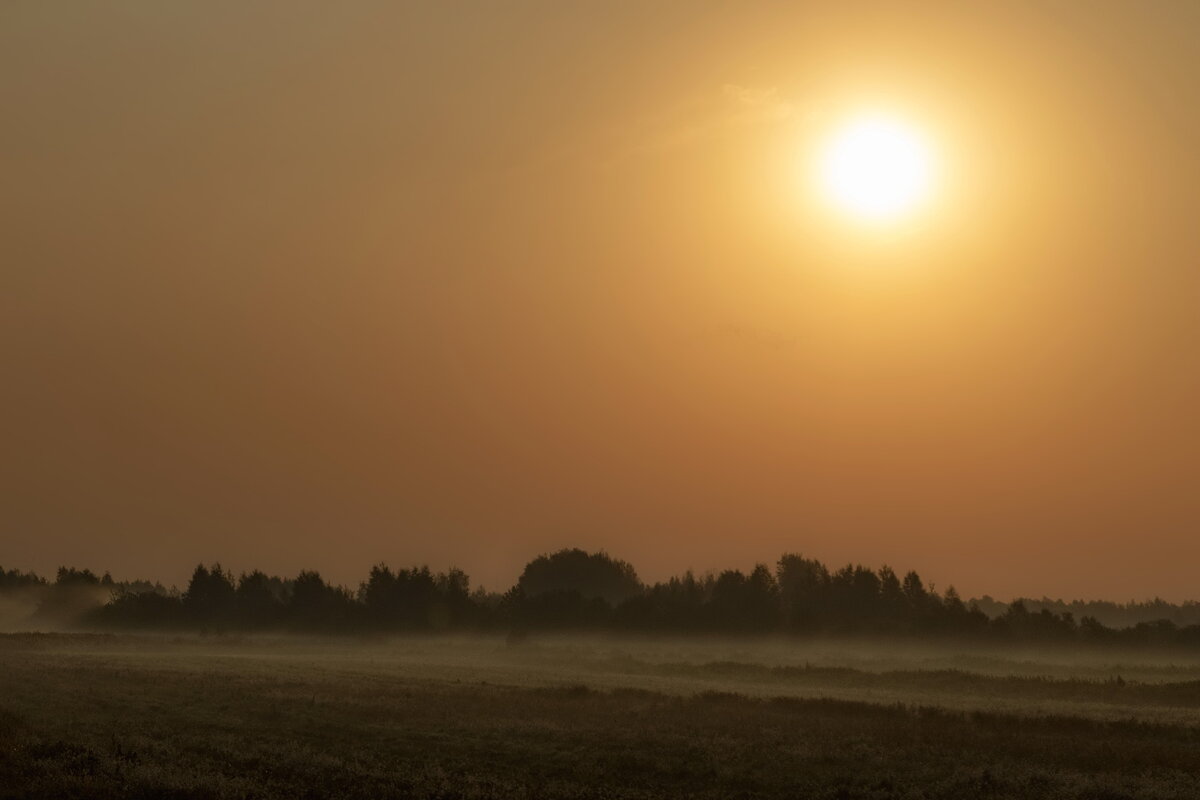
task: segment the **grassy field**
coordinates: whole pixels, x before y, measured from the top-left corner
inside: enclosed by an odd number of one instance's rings
[[[1175,654],[983,651],[864,642],[730,641],[544,638],[509,647],[501,638],[358,640],[40,635],[0,635],[0,797],[25,798],[382,798],[668,798],[687,797],[944,798],[1200,798],[1200,657]]]

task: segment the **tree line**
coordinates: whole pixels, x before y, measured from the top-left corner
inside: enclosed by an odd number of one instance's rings
[[[941,593],[912,570],[901,576],[885,565],[877,570],[853,563],[832,571],[818,560],[785,553],[772,568],[762,563],[747,572],[732,569],[696,577],[692,572],[651,584],[642,583],[631,564],[605,554],[566,549],[529,561],[515,585],[504,594],[471,589],[469,576],[457,569],[434,573],[426,566],[395,570],[381,563],[354,589],[327,582],[317,571],[305,571],[290,579],[254,571],[235,576],[217,564],[197,565],[184,591],[142,581],[122,582],[84,570],[62,567],[53,583],[30,573],[0,569],[0,595],[20,595],[37,600],[30,624],[57,622],[102,629],[233,631],[282,630],[329,633],[473,631],[507,631],[518,637],[529,631],[603,630],[660,634],[866,634],[919,637],[952,636],[984,640],[1063,641],[1200,646],[1200,624],[1180,624],[1168,616],[1112,628],[1093,616],[1017,600],[989,615],[977,601],[964,601],[952,586]],[[1160,602],[1165,611],[1187,609]]]

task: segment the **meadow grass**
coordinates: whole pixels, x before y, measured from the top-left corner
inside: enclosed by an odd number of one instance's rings
[[[1050,653],[1044,674],[1005,675],[958,668],[954,649],[906,651],[868,643],[821,643],[548,639],[513,648],[496,639],[309,640],[284,638],[0,636],[0,798],[164,798],[523,798],[809,797],[822,798],[1200,798],[1200,685],[1191,676],[1194,664],[1123,660],[1120,681],[1087,655],[1072,675],[1070,653]]]

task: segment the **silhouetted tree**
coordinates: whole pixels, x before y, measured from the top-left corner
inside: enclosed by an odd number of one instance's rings
[[[91,611],[112,599],[116,586],[107,572],[102,579],[87,569],[59,567],[55,582],[40,593],[40,599],[32,620],[37,626],[70,627],[80,622]]]
[[[733,570],[724,571],[717,578],[712,588],[710,604],[712,623],[715,629],[731,632],[761,632],[774,629],[778,623],[780,613],[778,588],[775,580],[768,568],[760,564],[755,567],[749,575]]]
[[[575,589],[548,591],[532,596],[524,595],[518,587],[510,599],[513,625],[517,629],[593,629],[602,627],[609,623],[613,616],[613,609],[600,597],[585,597]]]
[[[17,569],[7,570],[0,568],[0,593],[5,593],[10,591],[44,587],[48,584],[45,579],[32,572],[21,572]]]
[[[439,630],[465,626],[477,622],[479,618],[472,602],[469,577],[463,570],[452,568],[446,573],[439,573],[435,580],[439,600],[430,614],[430,623],[432,628]]]
[[[824,626],[828,613],[828,600],[830,576],[825,566],[818,561],[805,558],[796,554],[785,554],[778,560],[776,573],[782,606],[782,613],[785,626],[792,631],[803,632],[813,632]]]
[[[855,631],[878,628],[881,606],[880,579],[872,570],[860,565],[847,565],[832,575],[829,587],[830,604],[834,612],[832,616],[833,628],[838,631]]]
[[[1018,641],[1072,641],[1147,646],[1200,646],[1200,624],[1182,625],[1166,617],[1116,629],[1085,613],[1077,624],[1073,609],[1099,607],[1112,613],[1140,614],[1168,608],[1175,615],[1190,613],[1190,605],[1174,606],[1157,601],[1141,604],[1106,604],[1016,600],[1005,606],[985,597],[981,602],[1001,612],[990,618],[977,602],[966,603],[952,586],[942,596],[911,570],[901,580],[887,565],[876,571],[852,563],[832,573],[818,561],[791,554],[781,556],[773,573],[761,563],[747,574],[734,569],[698,578],[690,572],[643,588],[630,565],[601,553],[565,550],[530,561],[517,584],[504,595],[471,589],[467,574],[456,568],[436,575],[424,566],[394,571],[382,563],[374,567],[355,595],[308,570],[289,581],[257,571],[242,574],[237,583],[218,564],[197,566],[183,595],[144,581],[118,582],[85,569],[62,567],[51,584],[32,574],[0,569],[0,594],[8,594],[9,607],[37,606],[30,619],[35,626],[84,623],[109,628],[277,628],[329,632],[366,630],[425,631],[504,628],[518,633],[536,629],[623,629],[670,633],[791,631],[796,634],[866,632],[915,635],[990,637]]]
[[[359,596],[371,625],[376,628],[388,630],[444,630],[454,626],[466,624],[476,619],[471,599],[469,579],[465,573],[457,569],[435,575],[425,566],[393,572],[386,564],[380,564],[373,568],[366,582],[360,587]]]
[[[287,618],[295,629],[331,632],[351,630],[357,620],[353,598],[345,589],[327,584],[317,571],[302,571],[293,582],[290,604],[287,609]]]
[[[182,600],[184,610],[194,624],[204,628],[224,628],[230,626],[235,610],[235,589],[232,577],[221,568],[219,564],[214,563],[210,568],[206,568],[201,564],[196,567]]]
[[[517,584],[526,598],[533,598],[543,594],[575,591],[586,600],[598,598],[613,606],[642,592],[642,586],[633,567],[629,563],[613,558],[602,552],[591,554],[579,549],[565,549],[552,554],[540,556],[527,564]]]
[[[262,629],[276,625],[280,622],[284,608],[285,588],[283,581],[277,578],[272,578],[260,571],[257,570],[240,575],[234,597],[238,627]]]
[[[76,586],[97,586],[101,584],[101,580],[89,569],[80,570],[73,567],[59,567],[56,578],[55,585],[59,587]],[[111,584],[111,578],[108,578],[107,582]]]
[[[160,592],[150,591],[136,592],[121,590],[107,604],[91,611],[86,619],[91,625],[108,628],[134,628],[158,630],[167,630],[179,627],[185,616],[181,599],[177,596],[171,596]]]
[[[895,572],[889,566],[885,565],[879,569],[879,601],[882,625],[885,630],[895,632],[903,631],[908,625],[907,604],[901,583]]]
[[[630,597],[617,608],[615,618],[621,628],[689,633],[708,629],[710,622],[707,618],[707,603],[712,591],[713,579],[697,579],[690,570],[681,577],[676,577],[649,587],[644,593]]]

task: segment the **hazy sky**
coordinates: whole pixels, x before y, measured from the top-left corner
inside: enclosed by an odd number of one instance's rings
[[[179,583],[199,560],[284,573],[314,566],[336,581],[358,581],[373,563],[459,565],[488,587],[506,589],[528,557],[564,546],[603,548],[636,564],[643,578],[775,560],[782,551],[910,569],[969,594],[1200,598],[1200,216],[1200,3],[1087,1],[972,4],[565,2],[7,2],[0,4],[0,492],[0,565],[50,571],[63,562]],[[887,108],[923,128],[945,171],[932,207],[902,227],[868,231],[823,209],[808,190],[810,155],[831,120],[860,107]]]

